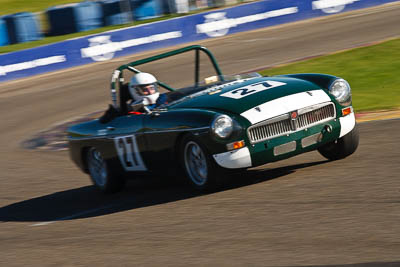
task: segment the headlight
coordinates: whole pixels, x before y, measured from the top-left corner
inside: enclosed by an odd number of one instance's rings
[[[329,91],[341,105],[350,105],[351,101],[351,90],[350,86],[347,81],[346,81],[342,79],[336,79],[331,85],[329,89]]]
[[[218,115],[214,120],[211,125],[211,128],[214,134],[220,138],[227,138],[232,134],[234,127],[233,121],[229,116],[225,115]]]

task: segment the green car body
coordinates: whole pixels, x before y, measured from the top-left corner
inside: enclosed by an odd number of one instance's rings
[[[284,159],[303,153],[317,149],[328,159],[340,159],[352,154],[358,146],[355,117],[351,105],[351,95],[341,102],[337,98],[330,90],[333,84],[338,81],[343,81],[339,86],[345,86],[345,81],[334,76],[321,74],[300,74],[265,77],[258,75],[233,76],[229,78],[223,76],[213,56],[205,47],[191,46],[151,58],[124,65],[114,72],[111,86],[114,107],[120,114],[114,118],[105,122],[99,119],[71,126],[68,130],[69,147],[72,160],[84,171],[93,176],[93,167],[88,166],[92,158],[88,156],[90,148],[101,156],[100,165],[105,169],[99,174],[106,179],[100,185],[92,178],[94,183],[104,191],[117,191],[121,189],[122,180],[116,177],[123,173],[133,176],[135,172],[148,172],[159,171],[164,172],[174,166],[178,169],[184,169],[189,179],[196,188],[202,189],[210,187],[224,170],[249,168]],[[160,81],[159,84],[172,92],[167,93],[170,102],[148,113],[131,114],[127,111],[126,100],[129,96],[122,82],[122,71],[127,69],[135,73],[140,72],[134,66],[171,56],[195,49],[197,59],[199,51],[207,52],[217,73],[209,84],[200,84],[197,75],[193,86],[179,90],[174,90]],[[118,185],[107,186],[107,178],[119,180]],[[222,136],[217,131],[228,132],[226,136]],[[193,168],[200,171],[192,173]],[[341,145],[339,140],[347,142]]]

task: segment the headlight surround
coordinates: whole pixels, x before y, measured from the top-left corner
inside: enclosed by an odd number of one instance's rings
[[[338,79],[333,82],[329,88],[329,91],[341,105],[350,105],[352,100],[351,95],[351,89],[349,83],[343,79]]]
[[[218,137],[224,139],[229,138],[234,130],[234,121],[229,116],[225,115],[218,115],[213,121],[211,125],[212,132]]]

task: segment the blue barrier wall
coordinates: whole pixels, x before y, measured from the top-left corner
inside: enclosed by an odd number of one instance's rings
[[[148,18],[156,17],[162,15],[163,11],[163,8],[161,2],[163,0],[131,0],[133,11],[134,19],[137,20],[142,20]]]
[[[95,29],[101,27],[103,23],[102,18],[103,15],[101,5],[100,3],[95,2],[83,1],[85,2],[81,2],[75,6],[74,7],[74,14],[75,14],[77,30],[80,32],[81,31],[85,31]]]
[[[120,0],[103,0],[98,2],[101,4],[103,15],[103,24],[104,26],[120,24],[128,23],[129,21],[129,14],[122,12],[121,7]]]
[[[27,12],[23,12],[5,16],[3,18],[7,26],[9,44],[10,42],[12,44],[25,42],[38,40],[42,38],[42,35],[35,15]]]
[[[229,8],[212,11],[164,21],[147,24],[75,39],[27,50],[0,55],[0,81],[4,81],[72,67],[99,61],[105,61],[117,57],[124,56],[148,50],[227,35],[294,21],[378,5],[396,1],[392,0],[341,0],[342,5],[332,5],[335,1],[317,0],[265,0]]]
[[[0,46],[8,45],[9,44],[8,35],[7,26],[5,21],[0,18]]]
[[[100,3],[94,2],[85,1],[77,4],[71,4],[51,7],[45,11],[48,17],[50,26],[49,35],[62,35],[77,32],[90,30],[98,28],[103,26],[103,15],[102,8]]]
[[[62,6],[55,6],[50,8],[46,10],[46,14],[48,18],[49,24],[49,35],[53,35],[53,36],[73,33],[78,31],[77,29],[74,11],[74,5],[64,5]]]

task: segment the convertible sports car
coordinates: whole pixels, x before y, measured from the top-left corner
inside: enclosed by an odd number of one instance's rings
[[[121,66],[113,72],[111,84],[112,105],[101,118],[92,121],[71,126],[68,130],[69,149],[72,160],[85,172],[89,174],[93,183],[104,192],[116,192],[122,190],[126,177],[134,177],[142,172],[165,172],[173,167],[183,172],[193,187],[202,190],[214,188],[221,176],[229,174],[229,170],[245,169],[284,159],[316,149],[325,157],[330,160],[342,159],[354,153],[358,145],[359,138],[352,106],[351,90],[349,84],[344,80],[335,76],[320,74],[295,74],[267,77],[263,77],[256,73],[227,76],[223,75],[213,55],[205,47],[194,45],[140,60]],[[150,111],[132,112],[129,106],[130,96],[124,73],[136,74],[140,72],[136,66],[184,53],[190,51],[195,51],[195,71],[193,85],[179,89],[175,89],[158,80],[158,85],[166,89],[168,102]],[[210,59],[215,75],[200,81],[200,55]]]

